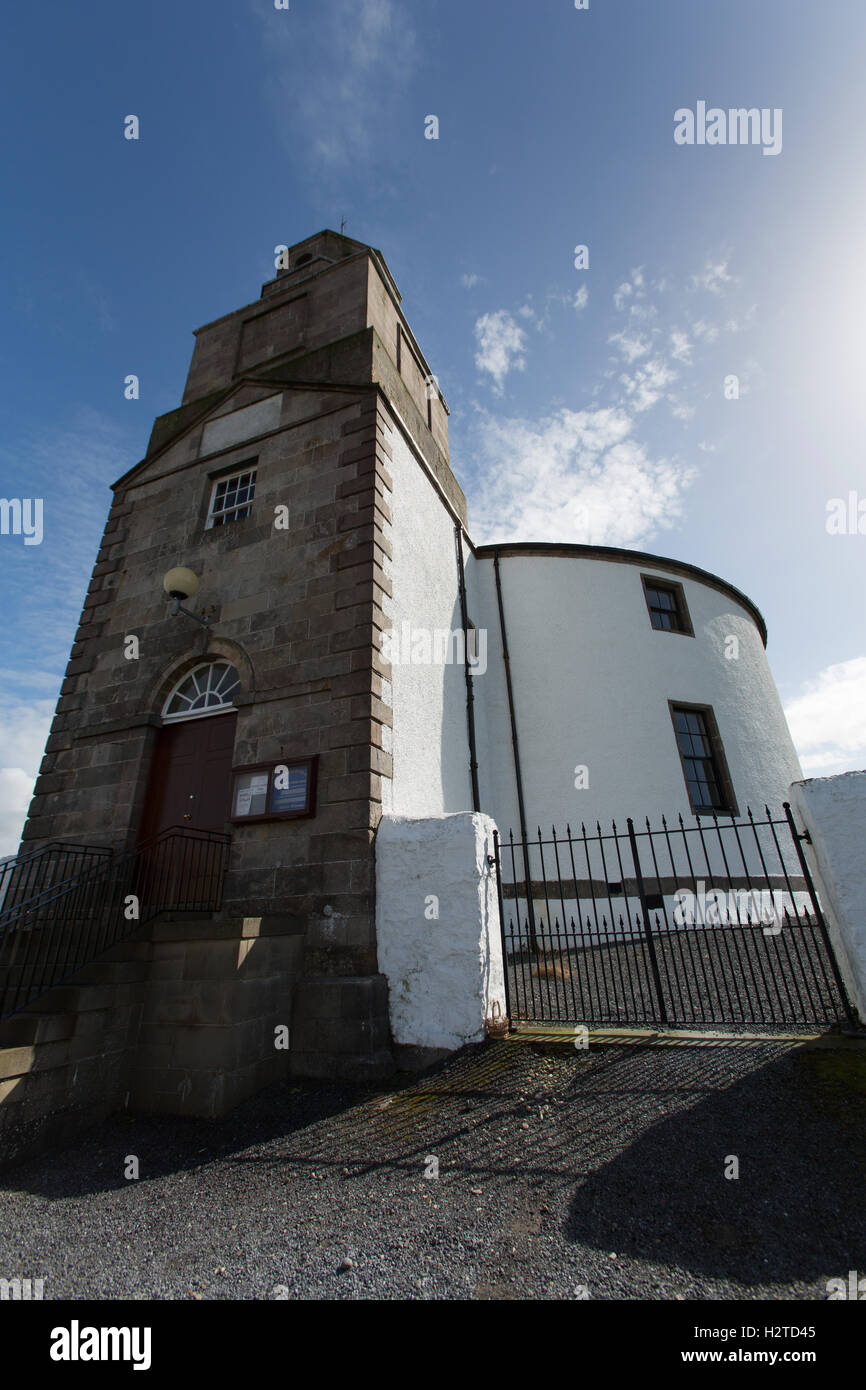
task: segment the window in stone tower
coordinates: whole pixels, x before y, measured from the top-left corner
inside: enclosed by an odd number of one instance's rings
[[[165,722],[215,713],[233,708],[233,700],[240,690],[241,685],[237,670],[227,662],[212,662],[202,664],[186,675],[175,687],[169,696],[164,707],[163,716]]]
[[[253,467],[220,479],[214,482],[207,525],[208,529],[248,517],[252,511],[251,504],[255,493],[256,471]]]

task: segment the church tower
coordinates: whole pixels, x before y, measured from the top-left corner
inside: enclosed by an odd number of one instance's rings
[[[24,851],[58,840],[128,851],[172,828],[230,836],[221,908],[212,925],[198,922],[200,977],[224,989],[217,1016],[225,1044],[198,1064],[200,1037],[191,1033],[172,1060],[203,1092],[187,1097],[186,1113],[225,1109],[274,1076],[272,1031],[283,1023],[291,1029],[291,1069],[298,1075],[373,1076],[392,1069],[386,987],[377,965],[372,844],[393,775],[391,667],[383,658],[381,632],[391,626],[391,460],[396,449],[422,471],[442,513],[450,550],[449,583],[456,587],[452,531],[465,523],[465,501],[448,465],[448,409],[401,309],[401,297],[380,251],[325,230],[290,248],[259,300],[199,328],[181,405],[155,421],[146,457],[118,480],[24,833]],[[171,1109],[175,1077],[163,1080],[159,1027],[186,1007],[192,1029],[196,1004],[180,989],[145,1016],[136,1069],[138,1102]],[[256,955],[268,964],[271,994],[256,1003],[254,1019],[238,1004],[240,963]],[[461,749],[460,762],[468,806],[469,762]],[[222,1074],[220,1097],[206,1089]]]

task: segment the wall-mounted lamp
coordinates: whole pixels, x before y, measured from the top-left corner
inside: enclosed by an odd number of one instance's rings
[[[207,628],[210,624],[209,616],[201,617],[182,606],[183,600],[193,598],[198,591],[199,585],[198,578],[192,570],[184,567],[175,567],[166,573],[163,580],[163,587],[167,595],[174,600],[170,616],[176,616],[182,613]]]

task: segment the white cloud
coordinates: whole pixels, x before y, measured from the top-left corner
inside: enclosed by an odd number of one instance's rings
[[[693,286],[717,295],[722,293],[725,286],[733,282],[733,278],[728,272],[728,259],[708,259],[701,272],[691,277]]]
[[[804,771],[813,777],[866,768],[866,656],[826,667],[817,677],[806,682],[802,691],[786,705],[785,712]]]
[[[8,698],[0,708],[0,858],[16,852],[48,734],[56,700],[41,699],[27,704]]]
[[[474,272],[470,274],[463,274],[461,277],[461,283],[465,288],[470,289],[477,285],[480,281],[480,276]]]
[[[702,319],[693,322],[691,326],[693,335],[709,343],[715,342],[719,336],[719,331],[718,326]]]
[[[670,365],[660,358],[652,358],[644,367],[639,367],[633,376],[621,375],[620,379],[629,405],[636,411],[641,413],[655,405],[665,394],[666,388],[677,379],[677,374]]]
[[[630,365],[641,357],[646,356],[651,350],[652,344],[651,339],[640,334],[631,334],[625,328],[617,333],[609,335],[608,342],[617,345],[620,354],[625,360]]]
[[[670,335],[671,347],[671,354],[674,359],[688,365],[692,365],[692,345],[687,334],[679,330],[673,330]]]
[[[478,347],[475,356],[476,366],[493,377],[495,394],[502,394],[506,375],[512,370],[524,370],[525,364],[526,334],[506,309],[482,315],[476,322],[474,331]]]
[[[630,278],[619,285],[613,296],[616,310],[621,313],[627,306],[630,317],[642,319],[652,317],[655,312],[653,306],[646,304],[645,284],[642,267],[631,270]]]
[[[562,307],[579,312],[583,310],[588,302],[589,295],[587,286],[583,285],[576,293],[566,292],[556,289],[548,291],[544,296],[542,310],[537,310],[533,302],[533,295],[529,295],[526,303],[516,310],[517,316],[533,326],[540,333],[549,332],[552,319],[552,310],[557,307]]]
[[[347,34],[347,49],[352,60],[360,69],[367,69],[373,66],[387,53],[393,30],[395,15],[392,0],[360,0],[360,4],[355,0],[351,7],[357,22],[357,28],[351,27]]]
[[[645,322],[658,316],[658,310],[656,306],[645,302],[635,302],[630,305],[629,312],[630,319]]]
[[[635,435],[638,420],[662,402],[675,420],[686,422],[695,418],[700,395],[692,374],[700,367],[701,351],[718,338],[720,328],[706,317],[683,316],[683,294],[695,285],[720,295],[735,283],[726,257],[708,257],[701,272],[679,286],[660,279],[646,280],[640,266],[618,285],[613,297],[618,327],[607,339],[617,355],[599,366],[599,381],[590,393],[595,407],[581,412],[564,409],[537,420],[515,418],[498,421],[484,413],[475,428],[479,483],[469,485],[473,533],[486,539],[565,540],[636,547],[647,544],[656,532],[675,523],[683,516],[685,492],[699,470],[677,459],[655,458]],[[578,306],[585,298],[549,292],[541,316],[531,295],[512,314],[504,309],[476,321],[477,366],[491,375],[498,395],[510,370],[524,367],[526,343],[522,326],[545,329],[552,303]],[[704,439],[698,451],[708,456],[715,447]]]
[[[116,331],[118,326],[117,320],[112,311],[108,296],[99,284],[83,269],[79,268],[76,273],[76,281],[82,296],[87,305],[89,310],[95,313],[100,330],[104,333],[111,333]]]
[[[333,0],[327,5],[293,7],[291,23],[274,10],[272,0],[250,0],[258,20],[265,57],[264,87],[279,134],[292,157],[303,159],[313,177],[341,176],[344,188],[346,174],[385,146],[384,138],[394,118],[394,102],[409,83],[417,61],[417,37],[407,18],[407,8],[390,0]]]
[[[752,327],[755,321],[757,310],[757,305],[753,305],[741,315],[728,318],[725,323],[725,330],[734,334],[742,332]]]
[[[475,432],[481,481],[470,491],[470,515],[473,534],[484,540],[526,540],[578,542],[636,547],[645,544],[658,529],[672,525],[682,513],[681,495],[694,476],[694,470],[668,461],[650,459],[644,447],[632,437],[633,420],[625,410],[612,408],[576,412],[564,409],[538,423],[521,419],[499,419],[483,413]]]

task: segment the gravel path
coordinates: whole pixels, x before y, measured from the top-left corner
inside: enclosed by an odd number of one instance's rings
[[[116,1118],[71,1152],[8,1170],[0,1178],[0,1277],[44,1277],[46,1298],[563,1299],[822,1299],[827,1279],[866,1269],[866,1142],[862,1122],[866,1080],[866,1050],[814,1050],[766,1040],[598,1046],[580,1053],[570,1045],[517,1038],[464,1050],[424,1079],[377,1093],[320,1085],[278,1085],[219,1122]],[[124,1157],[134,1153],[141,1163],[138,1181],[124,1179]],[[739,1179],[723,1177],[727,1155],[739,1156]]]

